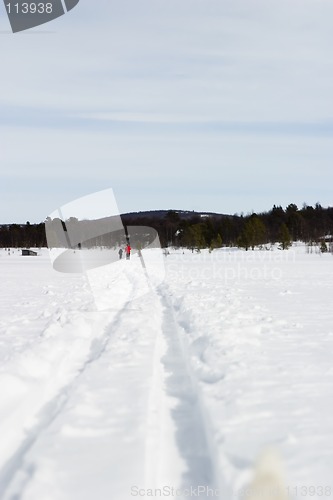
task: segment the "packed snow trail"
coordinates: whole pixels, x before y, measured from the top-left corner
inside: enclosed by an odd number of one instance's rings
[[[79,313],[74,311],[71,320],[65,321],[63,330],[59,329],[59,325],[51,321],[42,334],[43,339],[32,351],[31,344],[14,358],[17,368],[11,360],[7,364],[6,368],[12,369],[16,376],[9,377],[5,375],[0,376],[0,383],[7,384],[9,389],[14,389],[8,398],[12,407],[15,402],[15,412],[11,412],[7,421],[2,421],[2,431],[7,427],[8,432],[2,438],[2,452],[4,456],[6,441],[11,448],[21,441],[16,450],[3,465],[0,474],[0,490],[1,498],[5,497],[5,493],[14,476],[19,472],[22,477],[23,483],[31,474],[34,467],[26,467],[26,474],[22,474],[21,467],[24,462],[25,457],[44,431],[61,412],[78,380],[85,372],[89,365],[97,361],[106,349],[112,335],[112,329],[106,326],[112,320],[112,325],[117,325],[118,321],[127,305],[126,301],[120,310],[104,314],[99,312]],[[35,377],[39,385],[32,384],[24,386],[22,392],[19,382],[27,369],[31,372],[27,374]],[[127,295],[122,294],[123,298]]]
[[[166,285],[161,285],[157,290],[163,306],[163,317],[162,330],[167,346],[167,350],[162,360],[165,370],[169,374],[166,381],[166,390],[168,394],[178,400],[178,404],[173,410],[173,418],[177,425],[176,437],[180,454],[184,459],[187,465],[187,469],[183,475],[181,487],[184,491],[191,485],[204,485],[216,490],[218,477],[215,470],[215,452],[212,438],[196,382],[193,375],[189,359],[181,338],[179,326],[175,319],[173,308],[168,299],[169,292]]]
[[[177,327],[162,287],[158,295],[152,291],[135,300],[139,288],[145,289],[146,276],[140,273],[139,260],[122,265],[122,274],[117,276],[116,290],[123,289],[126,281],[131,283],[127,301],[105,329],[104,334],[92,343],[90,354],[74,378],[49,402],[38,412],[36,425],[28,430],[28,435],[3,469],[0,481],[3,500],[47,498],[52,489],[52,499],[90,499],[94,496],[127,499],[140,488],[146,491],[165,486],[184,488],[198,483],[213,487],[214,478],[213,465],[195,387],[176,331]]]
[[[40,435],[26,457],[22,472],[26,476],[36,467],[37,476],[31,475],[25,483],[18,477],[4,498],[11,498],[15,495],[23,499],[47,498],[52,487],[52,498],[70,499],[75,498],[85,499],[110,497],[115,498],[127,498],[130,494],[128,480],[132,478],[133,484],[142,484],[144,462],[146,409],[151,367],[142,363],[152,356],[153,342],[149,334],[137,341],[135,337],[139,325],[136,311],[127,310],[119,324],[111,324],[109,330],[112,334],[112,338],[99,357],[88,365],[73,385],[60,413]]]

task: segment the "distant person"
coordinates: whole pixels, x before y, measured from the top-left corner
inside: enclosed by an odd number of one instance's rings
[[[125,250],[126,252],[126,259],[129,260],[130,258],[131,251],[131,247],[129,243],[128,243]]]
[[[123,254],[123,250],[124,249],[120,248],[118,254],[119,254],[119,258],[121,261]]]

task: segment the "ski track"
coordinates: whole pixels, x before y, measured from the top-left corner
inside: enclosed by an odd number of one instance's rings
[[[220,486],[219,472],[217,468],[217,457],[212,430],[199,387],[191,367],[182,336],[183,327],[177,322],[168,287],[164,283],[154,292],[150,291],[147,305],[152,304],[158,313],[160,328],[153,324],[153,332],[151,337],[154,341],[151,358],[151,368],[152,374],[146,404],[146,427],[144,441],[144,466],[137,475],[138,483],[147,489],[160,488],[166,485],[184,490],[197,484],[216,489]],[[26,438],[0,473],[0,497],[4,500],[31,500],[45,491],[33,482],[40,466],[38,459],[46,442],[51,441],[53,433],[65,428],[70,433],[75,431],[67,424],[70,408],[78,405],[84,393],[86,398],[90,388],[84,385],[90,370],[97,369],[101,372],[106,369],[101,362],[105,354],[110,355],[111,344],[115,343],[126,326],[126,321],[134,311],[134,318],[140,308],[145,306],[145,299],[136,299],[133,312],[131,309],[132,301],[128,300],[107,327],[103,336],[93,340],[88,358],[80,368],[75,378],[61,390],[53,400],[47,403],[39,413],[37,425],[30,429]],[[129,497],[120,484],[119,489],[115,487],[113,493],[120,499]],[[60,489],[58,493],[54,492],[52,499],[67,498],[66,493]],[[134,284],[130,295],[135,295],[136,291]],[[86,496],[81,493],[79,498],[89,498],[90,494]],[[136,333],[140,335],[140,327]],[[139,482],[143,475],[144,481]]]
[[[162,329],[167,343],[167,351],[163,359],[165,369],[168,374],[166,391],[178,399],[178,404],[173,411],[173,417],[177,425],[176,437],[180,454],[184,457],[187,467],[183,475],[181,487],[184,491],[192,486],[203,486],[215,491],[225,490],[220,472],[217,450],[215,444],[214,434],[209,415],[206,409],[203,395],[191,364],[187,340],[183,334],[184,328],[177,319],[172,302],[172,294],[167,284],[159,287],[157,291],[164,309],[163,325]],[[201,498],[207,498],[206,491]]]
[[[39,410],[36,425],[27,431],[27,435],[22,443],[7,463],[3,467],[0,472],[0,499],[8,498],[12,500],[19,500],[22,496],[25,485],[33,475],[35,469],[32,464],[24,464],[25,458],[31,449],[53,422],[61,413],[68,402],[75,387],[80,383],[80,379],[86,371],[89,366],[99,360],[104,353],[113,338],[113,334],[120,322],[122,317],[131,303],[131,298],[124,305],[121,310],[117,312],[113,320],[105,328],[105,332],[102,337],[93,339],[91,343],[90,352],[88,357],[77,371],[76,376],[65,386],[61,387],[60,391],[52,400],[48,402]],[[7,491],[11,484],[19,475],[23,476],[19,479],[21,483],[18,493],[6,495]],[[135,286],[128,295],[131,296],[134,292]]]

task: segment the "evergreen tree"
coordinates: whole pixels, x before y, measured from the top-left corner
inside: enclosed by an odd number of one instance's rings
[[[213,239],[211,243],[210,248],[212,250],[217,248],[221,248],[223,243],[222,240],[222,238],[219,232],[216,237],[216,238]]]
[[[291,240],[290,234],[287,226],[284,222],[280,227],[279,234],[279,242],[281,243],[281,247],[283,250],[287,249],[292,245]]]
[[[253,251],[255,246],[261,245],[267,242],[267,233],[265,225],[261,219],[254,213],[250,218],[245,224],[244,228],[240,236],[239,241],[239,245],[247,250],[251,247]]]
[[[204,228],[204,225],[200,223],[189,226],[185,229],[183,241],[185,245],[193,251],[195,249],[199,250],[207,246],[204,236],[203,232]]]

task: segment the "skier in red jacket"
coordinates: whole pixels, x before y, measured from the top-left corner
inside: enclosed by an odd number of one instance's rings
[[[125,249],[126,255],[126,259],[128,260],[130,259],[131,247],[129,243],[128,243]]]

